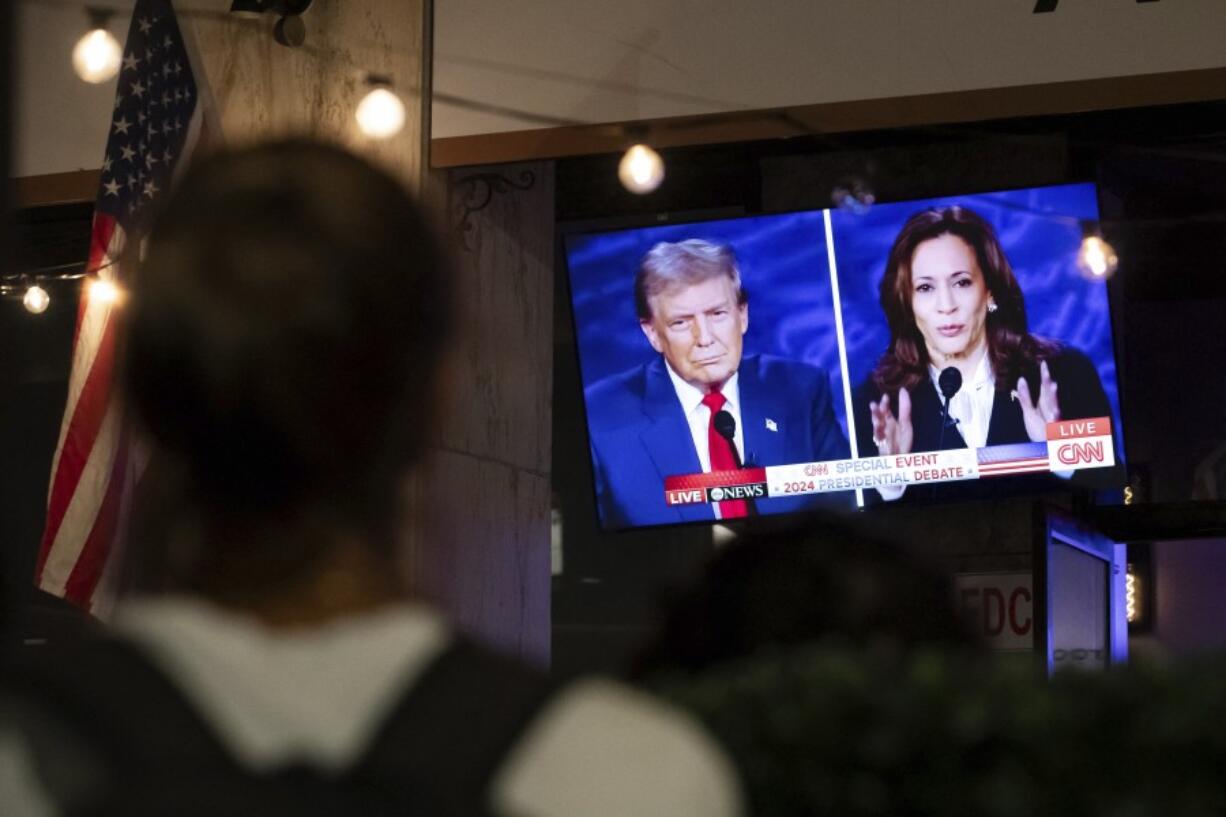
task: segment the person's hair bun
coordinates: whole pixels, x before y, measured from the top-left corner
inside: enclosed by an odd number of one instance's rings
[[[406,192],[388,176],[340,149],[303,142],[282,142],[213,157],[193,166],[153,228],[131,299],[123,378],[133,407],[158,444],[181,462],[204,502],[256,509],[299,502],[360,496],[374,480],[391,480],[418,456],[428,433],[432,383],[449,326],[449,281],[431,229]]]

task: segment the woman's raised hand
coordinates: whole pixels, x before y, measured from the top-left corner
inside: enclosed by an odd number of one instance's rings
[[[914,437],[911,416],[911,402],[908,390],[901,387],[898,394],[898,414],[896,418],[890,407],[890,399],[888,394],[882,396],[879,401],[869,403],[873,429],[873,437],[879,455],[905,454],[910,453]]]
[[[1028,437],[1034,442],[1041,442],[1047,439],[1046,429],[1048,423],[1060,421],[1061,416],[1058,398],[1058,385],[1051,377],[1047,361],[1040,363],[1040,390],[1037,402],[1033,399],[1027,382],[1024,377],[1018,380],[1016,393],[1019,400]]]

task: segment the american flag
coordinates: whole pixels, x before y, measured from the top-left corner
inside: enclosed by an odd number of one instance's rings
[[[1023,473],[1038,473],[1050,471],[1047,442],[1029,442],[1016,444],[991,446],[978,449],[976,453],[978,464],[978,472],[981,477],[998,476]]]
[[[204,126],[197,86],[176,18],[168,0],[137,0],[124,51],[92,225],[87,282],[81,294],[68,393],[50,483],[46,524],[37,562],[36,583],[42,589],[96,612],[107,585],[141,459],[133,447],[114,383],[117,311],[123,302],[115,299],[126,273],[117,262],[127,241],[139,241],[141,226],[203,135]]]

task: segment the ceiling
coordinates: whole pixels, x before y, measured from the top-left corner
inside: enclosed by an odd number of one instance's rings
[[[433,130],[434,138],[497,133],[571,123],[609,122],[965,90],[1225,66],[1220,33],[1226,30],[1226,4],[1218,0],[1188,0],[1138,3],[1133,0],[1062,0],[1051,14],[1033,14],[1034,0],[854,0],[773,0],[768,5],[718,0],[516,0],[436,0]],[[87,86],[72,75],[68,55],[86,23],[83,0],[18,0],[18,116],[13,175],[27,176],[97,168],[105,144],[114,84]],[[224,12],[229,0],[179,0],[180,16]],[[122,40],[132,0],[108,0],[103,4],[121,9],[110,27]]]

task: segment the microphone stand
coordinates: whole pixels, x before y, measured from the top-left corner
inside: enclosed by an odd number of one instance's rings
[[[944,438],[946,429],[949,424],[949,406],[952,398],[961,388],[963,381],[962,373],[955,367],[951,366],[944,369],[940,374],[938,380],[938,385],[943,401],[941,415],[941,424],[939,433],[937,450],[944,450]]]
[[[951,397],[944,397],[942,406],[941,419],[937,450],[944,450],[943,446],[945,433],[948,423],[948,410]]]
[[[735,419],[727,412],[722,410],[717,414],[724,415],[721,422],[716,422],[716,430],[728,443],[732,453],[737,471],[748,467],[742,460],[735,441]],[[749,516],[758,516],[755,499],[748,497],[742,501],[746,501]]]

